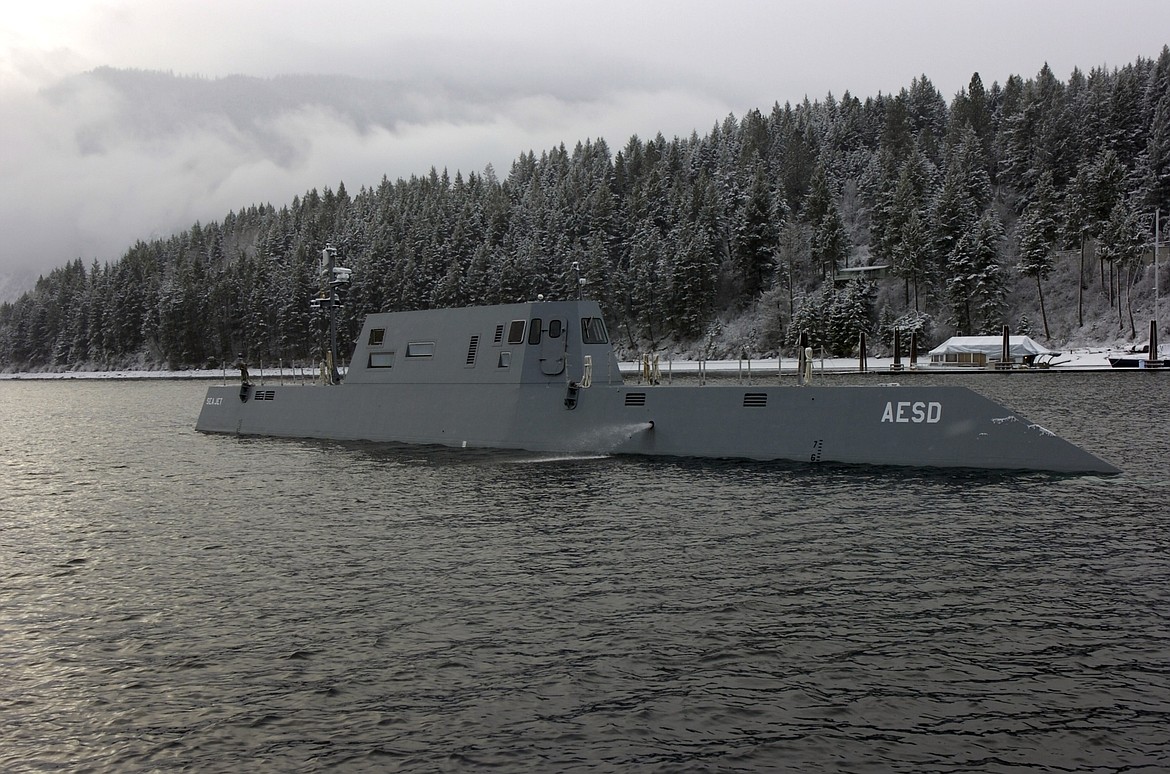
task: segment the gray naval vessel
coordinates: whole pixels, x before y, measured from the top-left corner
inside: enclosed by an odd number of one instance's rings
[[[210,386],[196,426],[200,432],[527,450],[532,452],[648,455],[1113,474],[1118,468],[970,389],[954,386],[700,386],[644,386],[624,383],[598,303],[583,299],[374,314],[366,317],[344,381],[334,372],[329,384]]]

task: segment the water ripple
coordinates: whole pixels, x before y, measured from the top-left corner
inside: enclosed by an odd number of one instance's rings
[[[1115,479],[574,457],[200,436],[190,430],[202,388],[196,384],[0,384],[2,471],[0,535],[0,766],[7,770],[238,770],[241,762],[271,770],[799,771],[1165,771],[1170,765],[1170,552],[1163,507],[1168,490],[1164,418],[1118,413],[1110,423],[1153,428],[1141,443],[1119,439],[1102,454],[1138,471]],[[1015,400],[1049,401],[1035,381],[1012,386]],[[1063,435],[1087,432],[1073,415],[1045,424]],[[1101,397],[1075,392],[1062,403],[1089,405]]]

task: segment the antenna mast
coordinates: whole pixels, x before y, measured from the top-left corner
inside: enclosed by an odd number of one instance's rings
[[[341,378],[338,369],[337,318],[338,312],[344,305],[351,279],[352,269],[340,265],[336,248],[328,243],[322,251],[319,266],[319,276],[321,287],[318,297],[310,300],[310,308],[316,311],[329,311],[329,348],[326,355],[330,384],[340,384]]]

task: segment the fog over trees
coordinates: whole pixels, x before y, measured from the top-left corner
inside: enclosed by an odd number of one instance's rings
[[[1040,337],[1068,340],[1089,331],[1134,337],[1151,310],[1153,216],[1160,209],[1164,233],[1170,217],[1170,47],[1159,56],[1114,69],[1075,70],[1063,81],[1048,69],[987,86],[977,73],[949,102],[924,75],[896,94],[859,98],[847,93],[718,119],[706,134],[672,139],[631,137],[618,148],[599,138],[521,155],[504,171],[431,172],[350,192],[343,184],[310,191],[284,205],[253,204],[166,238],[138,242],[111,264],[69,262],[42,277],[30,292],[0,307],[0,367],[9,370],[152,366],[178,368],[214,365],[243,352],[251,362],[311,362],[319,358],[323,322],[308,304],[318,291],[317,256],[331,242],[354,273],[343,320],[343,339],[350,341],[368,312],[569,297],[576,292],[574,265],[604,309],[615,341],[629,352],[649,349],[715,356],[788,350],[803,330],[828,353],[851,354],[861,332],[888,343],[895,328],[918,331],[924,343],[955,333],[995,333],[1005,324]],[[889,266],[883,273],[842,272],[864,266]]]

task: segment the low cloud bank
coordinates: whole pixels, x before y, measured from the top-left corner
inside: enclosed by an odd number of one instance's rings
[[[457,91],[435,83],[411,84],[313,76],[266,79],[236,77],[211,80],[145,72],[101,69],[36,92],[4,95],[4,101],[22,117],[0,126],[0,143],[8,150],[0,161],[6,185],[0,192],[0,228],[7,237],[0,251],[0,273],[8,276],[44,272],[80,257],[85,263],[117,260],[136,240],[168,236],[199,221],[219,220],[230,211],[267,201],[280,207],[311,188],[344,184],[351,193],[382,180],[426,174],[431,168],[480,172],[490,163],[502,178],[518,154],[603,136],[615,153],[631,135],[707,133],[714,117],[727,115],[728,106],[704,94],[655,87],[559,94],[489,88]]]

